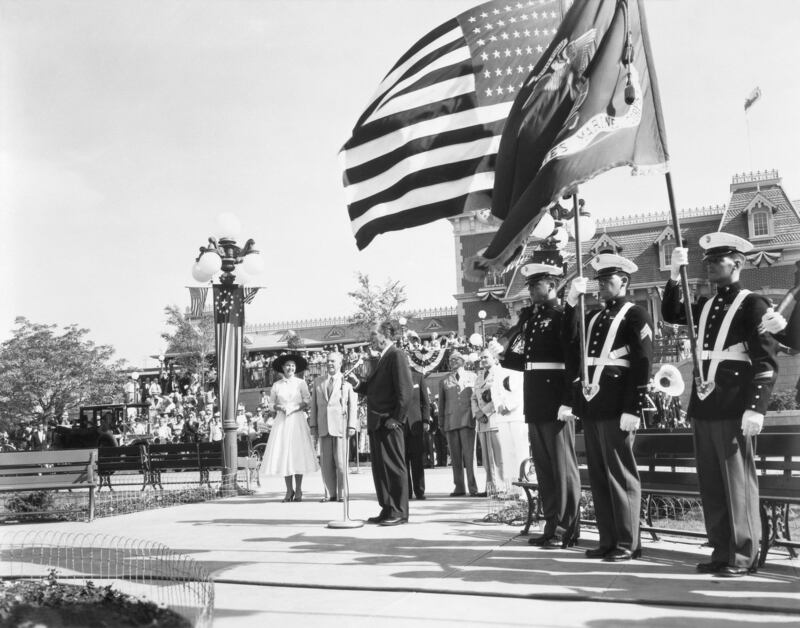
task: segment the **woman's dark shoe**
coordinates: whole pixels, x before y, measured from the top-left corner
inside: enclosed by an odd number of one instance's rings
[[[302,495],[303,497],[302,491],[297,491],[295,492],[293,501],[298,502],[302,502]]]
[[[294,500],[295,495],[294,491],[287,491],[287,492],[282,502],[290,502]]]

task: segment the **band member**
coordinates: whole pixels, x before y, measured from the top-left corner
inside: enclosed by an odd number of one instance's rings
[[[728,577],[739,577],[756,569],[761,528],[757,479],[752,438],[760,432],[778,370],[776,358],[777,342],[770,333],[759,333],[758,327],[770,307],[767,300],[741,287],[738,280],[745,261],[744,254],[753,248],[748,241],[728,233],[716,232],[700,238],[708,280],[716,285],[716,295],[701,299],[691,307],[697,329],[697,345],[702,371],[694,383],[688,410],[693,426],[698,478],[708,539],[713,549],[710,561],[697,564],[697,571]],[[681,266],[688,263],[688,249],[679,246],[672,253],[671,275],[664,292],[662,314],[668,322],[685,322],[686,318],[679,281]]]
[[[588,381],[581,381],[580,390],[574,393],[574,414],[582,419],[587,455],[587,462],[599,536],[599,546],[586,551],[586,557],[617,561],[629,560],[640,555],[640,521],[641,487],[633,449],[634,434],[640,423],[639,413],[649,381],[653,351],[653,331],[651,318],[645,309],[629,301],[626,296],[631,277],[638,269],[634,263],[619,255],[602,253],[591,260],[599,286],[598,296],[604,307],[587,315],[586,345],[584,359],[588,368]],[[576,305],[580,294],[586,292],[586,278],[580,277],[571,282],[565,313],[574,353],[578,346],[577,315]],[[580,363],[578,359],[567,361],[570,371]]]
[[[371,348],[379,353],[379,357],[368,378],[361,380],[353,374],[349,375],[349,380],[357,393],[367,395],[367,418],[372,470],[378,502],[381,508],[380,514],[367,520],[387,527],[407,523],[409,514],[408,500],[409,494],[405,459],[404,424],[412,394],[413,384],[406,354],[392,343],[395,329],[388,320],[376,326],[371,333],[370,340]]]
[[[564,270],[556,266],[538,263],[529,263],[521,266],[521,273],[525,276],[532,304],[521,312],[519,323],[524,340],[523,352],[515,364],[509,353],[504,365],[517,370],[524,370],[524,413],[539,489],[545,526],[541,536],[529,539],[529,544],[542,547],[565,547],[575,544],[579,531],[580,478],[575,450],[575,431],[574,418],[571,413],[571,388],[565,364],[565,352],[563,328],[563,309],[556,299],[556,285]]]

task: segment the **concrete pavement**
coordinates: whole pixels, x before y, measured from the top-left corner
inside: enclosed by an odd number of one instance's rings
[[[453,488],[450,468],[427,471],[428,500],[411,502],[411,522],[397,527],[366,526],[355,529],[327,529],[327,521],[342,518],[342,504],[318,502],[322,495],[319,473],[305,478],[303,503],[282,503],[283,478],[266,478],[257,494],[95,520],[92,524],[67,522],[46,527],[62,530],[117,534],[157,541],[194,558],[211,571],[216,581],[215,626],[338,626],[393,625],[446,626],[452,625],[545,626],[742,626],[759,624],[796,625],[800,624],[800,561],[790,559],[784,550],[773,550],[763,571],[734,581],[696,574],[693,566],[710,553],[695,539],[676,537],[656,542],[643,535],[644,558],[622,564],[585,559],[584,550],[597,542],[593,530],[583,532],[581,546],[564,550],[543,550],[530,547],[517,526],[482,522],[489,509],[488,499],[447,497]],[[363,519],[378,513],[368,467],[351,476],[351,517]],[[37,526],[7,526],[15,531]]]

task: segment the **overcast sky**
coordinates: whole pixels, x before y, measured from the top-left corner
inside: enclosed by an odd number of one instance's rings
[[[44,323],[76,323],[90,329],[93,341],[115,345],[118,355],[139,366],[163,349],[164,305],[187,305],[191,263],[223,211],[234,211],[267,260],[263,291],[247,311],[248,323],[349,314],[354,309],[346,293],[355,287],[355,272],[363,271],[382,283],[389,276],[406,284],[410,308],[455,305],[455,257],[452,230],[446,221],[377,238],[363,253],[356,250],[344,202],[337,153],[381,78],[408,47],[431,28],[478,3],[471,0],[156,0],[0,0],[0,263],[8,283],[0,298],[0,339],[9,336],[15,315]],[[690,207],[728,202],[730,175],[751,168],[742,102],[756,85],[764,95],[749,113],[753,169],[778,168],[790,197],[800,198],[800,159],[797,126],[800,78],[794,68],[800,57],[800,4],[794,0],[647,0],[646,5],[664,109],[678,205]],[[663,178],[633,178],[621,171],[608,174],[581,189],[589,207],[602,217],[668,209]]]

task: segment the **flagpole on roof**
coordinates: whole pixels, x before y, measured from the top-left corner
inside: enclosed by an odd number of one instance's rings
[[[586,340],[585,319],[586,315],[585,306],[585,294],[579,294],[578,299],[578,319],[580,354],[580,363],[582,378],[582,386],[589,385],[588,367],[586,359]],[[580,216],[580,211],[578,197],[578,188],[576,187],[573,194],[573,206],[574,234],[576,253],[576,260],[577,278],[583,278],[583,269],[581,245]]]
[[[650,78],[656,122],[668,164],[668,158],[665,127],[661,106],[660,94],[649,37],[643,0],[637,0],[641,27],[641,36]],[[695,331],[691,305],[691,295],[689,287],[688,272],[687,265],[682,265],[680,271],[681,284],[684,297],[684,306],[693,363],[693,378],[696,382],[701,376],[701,372],[697,346],[697,339]],[[668,169],[665,174],[665,178],[676,246],[684,246],[681,233],[680,223],[675,201],[671,173]]]

